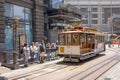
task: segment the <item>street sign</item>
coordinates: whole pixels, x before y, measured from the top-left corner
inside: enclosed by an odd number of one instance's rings
[[[24,34],[20,34],[19,38],[20,42],[20,46],[24,46],[24,44],[26,41],[26,35]]]

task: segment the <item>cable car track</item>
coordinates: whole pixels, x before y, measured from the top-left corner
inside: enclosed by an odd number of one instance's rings
[[[42,73],[38,76],[48,74],[52,72],[54,72],[58,70],[63,69],[68,67],[70,66],[63,66],[55,64],[54,63],[51,67],[51,63],[49,67],[49,65],[46,67],[41,68],[37,70],[31,72],[31,71],[23,74],[11,77],[9,77],[9,79],[14,80],[21,79],[19,78],[24,78],[28,76],[30,76],[34,74],[40,73]],[[46,71],[44,74],[44,70],[49,69],[52,68],[56,68],[51,71],[46,73]],[[57,68],[59,69],[56,69]]]
[[[87,77],[96,72],[105,66],[110,63],[117,58],[120,57],[120,55],[118,55],[119,51],[115,51],[115,50],[108,49],[108,50],[116,52],[117,54],[109,58],[104,61],[104,65],[103,62],[97,63],[99,64],[94,65],[91,67],[90,67],[87,69],[72,76],[67,79],[68,80],[79,80],[77,79],[82,80],[88,80],[89,79],[90,80],[94,80],[92,79],[91,79],[88,78]],[[88,73],[89,69],[90,71],[92,68],[93,70]],[[94,68],[98,66],[98,68],[94,69]],[[119,62],[120,60],[115,63],[115,64]],[[84,74],[85,74],[84,76],[80,76]],[[107,60],[108,62],[106,62]],[[108,61],[108,60],[109,60],[110,61]],[[101,65],[100,66],[100,64],[101,64]],[[111,67],[112,67],[112,66],[111,65]],[[100,76],[100,75],[99,74],[99,76]],[[87,79],[86,79],[86,78],[87,78]]]
[[[70,65],[67,64],[67,65],[62,64],[63,62],[61,64],[63,65],[55,64],[51,64],[45,65],[39,69],[37,69],[31,72],[32,71],[30,71],[26,73],[15,76],[9,77],[8,80],[10,79],[11,80],[15,80],[23,78],[25,78],[29,80],[31,80],[37,77],[45,75],[50,75],[48,74],[53,73],[57,71],[66,69],[72,66],[69,66],[73,64],[74,63],[70,63]],[[83,74],[86,73],[85,75],[80,77],[81,80],[83,80],[92,74],[96,72],[101,69],[101,68],[105,66],[114,60],[118,57],[120,57],[119,54],[118,56],[119,51],[115,51],[114,49],[107,49],[108,52],[108,50],[116,53],[118,54],[113,54],[115,55],[104,60],[104,62],[102,62],[102,61],[88,68],[83,71],[76,74],[73,74],[73,76],[67,78],[66,80],[72,80],[73,79],[74,80],[75,77]],[[81,67],[78,65],[77,67],[77,65],[73,67],[70,69],[70,71],[75,70]],[[85,61],[78,64],[84,63],[87,62]],[[88,73],[85,72],[88,72],[89,70],[93,70]],[[50,69],[51,69],[51,71],[46,71]],[[98,68],[95,68],[96,67]]]

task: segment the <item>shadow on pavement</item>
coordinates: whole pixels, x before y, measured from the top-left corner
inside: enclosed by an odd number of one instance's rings
[[[76,66],[81,65],[85,63],[96,59],[100,57],[105,56],[105,54],[99,54],[95,56],[87,59],[85,60],[80,60],[80,62],[74,62],[66,61],[62,61],[55,64],[67,65],[70,66],[70,65],[72,66]]]
[[[9,80],[5,78],[6,77],[0,76],[0,80]]]

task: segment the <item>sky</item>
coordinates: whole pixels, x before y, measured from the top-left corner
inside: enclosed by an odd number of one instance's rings
[[[61,0],[52,0],[52,3],[56,3],[60,1],[63,1]]]

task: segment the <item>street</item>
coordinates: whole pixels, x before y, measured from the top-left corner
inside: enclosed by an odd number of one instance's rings
[[[0,75],[8,79],[9,80],[94,80],[101,76],[103,73],[112,67],[119,62],[120,55],[119,50],[120,52],[119,48],[116,47],[118,46],[115,46],[111,48],[107,48],[105,52],[102,52],[98,55],[94,57],[80,62],[81,63],[69,62],[65,62],[64,63],[63,58],[58,59],[60,60],[50,61],[42,64],[38,64],[32,65],[27,68],[23,68],[16,70],[11,71],[7,73],[2,74]]]

